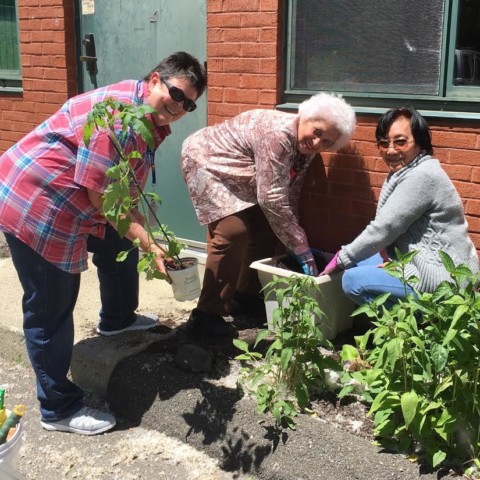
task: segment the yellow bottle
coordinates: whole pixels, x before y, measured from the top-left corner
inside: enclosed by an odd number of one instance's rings
[[[7,418],[6,411],[4,404],[5,391],[2,389],[0,389],[0,427],[2,426],[6,419]]]

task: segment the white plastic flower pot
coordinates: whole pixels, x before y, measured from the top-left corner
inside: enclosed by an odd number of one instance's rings
[[[322,318],[317,318],[317,322],[325,338],[330,340],[334,338],[340,333],[352,327],[352,321],[351,314],[355,308],[355,304],[347,298],[343,292],[341,284],[342,272],[314,278],[315,283],[319,286],[319,290],[315,289],[311,293],[317,301],[320,309],[324,312],[325,316]],[[283,257],[268,258],[253,262],[250,267],[257,270],[260,283],[264,287],[273,280],[273,275],[280,278],[288,278],[292,276],[302,276],[304,275],[286,269],[275,266],[275,261]],[[273,312],[278,306],[275,295],[270,289],[264,289],[266,314],[268,328],[273,331]]]
[[[22,437],[22,426],[21,421],[17,426],[14,434],[10,440],[0,446],[0,479],[5,480],[18,480],[25,479],[25,477],[17,471],[17,466]]]
[[[199,297],[201,289],[201,284],[198,266],[198,259],[193,257],[188,257],[184,258],[181,258],[182,262],[185,266],[185,268],[179,270],[168,268],[168,273],[172,281],[172,288],[175,300],[182,302],[185,301],[192,300]]]

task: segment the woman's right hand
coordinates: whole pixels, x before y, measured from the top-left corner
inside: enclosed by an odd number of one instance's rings
[[[150,246],[150,252],[155,253],[156,257],[155,259],[157,267],[157,269],[168,277],[168,274],[165,265],[166,260],[165,257],[165,251],[161,249],[161,248],[154,244]]]

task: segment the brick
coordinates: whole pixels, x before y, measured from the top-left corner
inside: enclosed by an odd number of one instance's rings
[[[224,70],[224,60],[222,59],[213,58],[209,58],[208,63],[208,74],[209,76],[208,81],[210,78],[210,72],[223,72]]]
[[[371,172],[363,171],[365,172],[353,172],[353,183],[360,185],[368,185],[377,187],[381,187],[385,180],[385,176],[383,173]]]
[[[61,44],[51,43],[47,43],[42,45],[42,54],[45,55],[53,56],[58,55],[64,55],[65,53],[65,45]]]
[[[240,75],[235,75],[224,73],[212,72],[214,73],[209,73],[208,78],[208,84],[210,88],[210,86],[217,87],[243,87],[242,83],[244,76]],[[222,71],[223,69],[223,62],[222,64]]]
[[[475,183],[480,183],[480,168],[475,168],[475,166],[472,170],[472,172],[471,181]]]
[[[466,182],[460,182],[454,180],[453,182],[460,196],[465,199],[469,199],[480,198],[480,185],[472,183]]]
[[[260,63],[258,59],[224,59],[224,72],[241,73],[259,73],[260,69]]]
[[[66,80],[67,78],[67,71],[65,70],[61,70],[57,68],[46,68],[45,67],[44,72],[45,73],[44,78],[48,80]]]
[[[261,0],[260,5],[260,10],[263,12],[267,11],[271,11],[278,12],[280,7],[279,5],[279,1],[277,0]]]
[[[30,112],[34,111],[35,102],[30,102],[22,101],[20,102],[15,102],[10,106],[9,110],[23,112]]]
[[[278,23],[278,16],[274,13],[253,13],[249,14],[241,14],[241,27],[275,27]]]
[[[225,30],[221,28],[209,28],[207,31],[207,42],[208,46],[207,51],[209,48],[211,43],[218,42],[222,42],[224,39],[224,34]]]
[[[259,8],[259,0],[223,0],[223,12],[247,12],[251,11],[254,12],[258,12]]]
[[[236,29],[227,29],[223,30],[223,38],[225,42],[255,42],[259,40],[260,34],[260,29],[256,28],[241,28]]]
[[[465,212],[468,215],[473,215],[480,216],[480,200],[477,200],[469,199],[466,201]]]
[[[240,87],[245,88],[271,89],[276,89],[276,79],[274,76],[254,75],[244,75],[240,77]]]
[[[250,43],[246,44],[242,44],[240,47],[240,56],[244,57],[248,57],[259,58],[266,57],[275,58],[277,51],[277,45],[272,43]],[[237,54],[238,52],[238,46],[237,48]]]
[[[207,16],[207,28],[213,28],[217,27],[222,29],[230,27],[241,27],[241,16],[237,14],[227,13],[223,14],[219,14],[211,15]]]
[[[209,103],[208,110],[209,110],[209,114],[213,115],[222,116],[229,118],[236,116],[240,111],[239,104],[230,104],[230,105],[223,103]]]
[[[260,105],[265,106],[267,105],[272,107],[276,105],[279,101],[280,100],[275,91],[261,91],[259,97],[259,101]]]
[[[278,59],[261,59],[260,62],[260,72],[268,74],[268,73],[272,74],[276,74],[278,70],[279,66],[277,63]]]
[[[44,30],[51,30],[53,31],[58,30],[63,31],[65,28],[65,22],[63,18],[57,18],[53,19],[45,19],[41,20],[41,29]]]
[[[225,103],[234,103],[255,104],[259,104],[259,96],[258,91],[254,90],[236,89],[225,89],[224,95],[224,99]]]
[[[207,14],[222,12],[223,8],[223,1],[225,0],[209,0],[206,2],[207,6]]]
[[[279,39],[279,32],[277,28],[261,28],[260,31],[260,39],[259,37],[260,42],[273,43],[277,44],[277,43]]]
[[[432,132],[432,143],[434,147],[438,146],[442,147],[457,148],[475,148],[477,139],[475,134],[471,133],[449,132]]]
[[[442,166],[448,175],[452,180],[457,180],[470,181],[472,176],[472,167],[468,166],[454,165],[446,165],[448,164]]]
[[[480,150],[467,150],[459,149],[457,150],[450,150],[447,160],[448,164],[469,165],[476,166],[480,166]]]
[[[468,223],[469,231],[469,232],[480,233],[480,217],[476,216],[466,216],[466,219]],[[480,243],[479,246],[480,248]]]
[[[208,102],[223,102],[224,100],[224,90],[223,88],[211,87],[211,85],[208,89]]]
[[[237,58],[239,54],[239,50],[241,51],[242,47],[241,47],[236,43],[221,43],[217,44],[210,44],[208,48],[208,54],[209,58],[212,57],[230,57]]]

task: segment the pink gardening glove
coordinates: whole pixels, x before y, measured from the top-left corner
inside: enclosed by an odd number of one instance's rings
[[[336,272],[341,270],[342,269],[338,264],[338,258],[339,252],[337,252],[327,265],[323,271],[321,272],[319,276],[325,275],[329,275]]]

